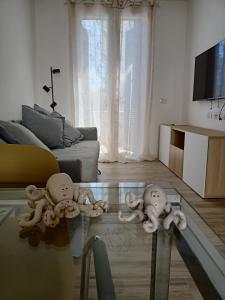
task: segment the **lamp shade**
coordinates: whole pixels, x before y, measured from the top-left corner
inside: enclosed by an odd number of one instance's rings
[[[44,90],[48,93],[50,91],[50,87],[46,86],[45,84],[43,87],[43,91]]]
[[[57,74],[60,73],[60,69],[58,68],[56,69],[54,69],[52,70],[53,74]]]

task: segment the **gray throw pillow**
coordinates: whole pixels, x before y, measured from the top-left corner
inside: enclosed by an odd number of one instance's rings
[[[65,122],[64,129],[64,135],[63,140],[64,138],[64,144],[66,147],[70,147],[70,146],[79,142],[83,139],[84,136],[81,133],[78,129],[72,126],[67,122]],[[63,117],[57,112],[52,112],[51,115],[55,117]]]
[[[32,108],[28,106],[24,105],[22,105],[22,124],[27,128],[33,132],[40,140],[50,148],[52,149],[57,148],[64,148],[63,138],[64,126],[64,118],[57,118],[50,116],[45,115],[40,113],[36,111]]]
[[[7,144],[4,140],[0,138],[0,144]]]
[[[78,129],[72,126],[66,121],[65,120],[64,129],[64,136],[63,134],[64,145],[67,147],[69,147],[74,144],[77,143],[83,139],[84,137]],[[52,116],[57,118],[61,118],[63,117],[60,113],[56,112],[55,111],[51,113],[46,110],[38,105],[36,104],[34,104],[34,109],[40,113],[45,115]]]
[[[36,104],[34,104],[34,109],[40,113],[44,114],[45,115],[50,115],[51,113],[47,110],[40,106]]]
[[[0,121],[0,135],[4,140],[6,143],[13,144],[18,144],[33,145],[49,150],[47,146],[42,143],[31,131],[22,125],[18,123],[7,121],[9,122],[4,121]]]
[[[67,122],[65,122],[64,135],[64,144],[66,147],[70,147],[70,146],[79,142],[82,140],[83,140],[84,137],[78,129],[72,126]]]

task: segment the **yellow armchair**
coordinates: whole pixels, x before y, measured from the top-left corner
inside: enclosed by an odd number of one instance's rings
[[[51,152],[47,150],[34,146],[29,145],[1,144],[0,147],[0,187],[23,187],[27,185],[32,184],[39,186],[45,186],[47,180],[52,174],[60,172],[59,166],[57,161]]]

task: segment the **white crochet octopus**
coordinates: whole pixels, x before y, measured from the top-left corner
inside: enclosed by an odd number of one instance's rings
[[[19,225],[23,227],[31,227],[43,220],[45,225],[52,228],[59,224],[61,218],[74,218],[82,212],[89,217],[96,217],[101,215],[109,207],[106,201],[96,201],[91,190],[89,189],[80,189],[79,184],[74,184],[69,176],[64,173],[58,173],[51,176],[48,180],[45,189],[39,189],[33,185],[26,186],[26,193],[28,200],[28,206],[33,209],[28,213],[21,214],[18,219]],[[90,203],[86,205],[86,198],[88,198]]]
[[[156,185],[150,185],[145,188],[143,199],[137,198],[135,194],[131,192],[126,193],[125,200],[128,207],[132,209],[131,215],[126,216],[122,216],[122,212],[119,210],[118,216],[119,220],[123,222],[130,222],[137,217],[141,223],[142,221],[144,230],[148,233],[152,233],[156,231],[159,227],[160,223],[162,223],[165,229],[169,229],[171,223],[174,222],[177,227],[182,230],[186,228],[187,224],[185,214],[179,210],[172,210],[170,203],[167,202],[167,196],[164,190],[160,187]]]

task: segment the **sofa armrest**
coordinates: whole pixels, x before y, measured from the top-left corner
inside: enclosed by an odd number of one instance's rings
[[[54,174],[59,172],[60,168],[58,163],[56,159],[50,151],[41,148],[36,146],[31,145],[9,144],[0,144],[0,187],[23,187],[32,184],[43,187],[46,186],[46,183],[49,177]]]
[[[57,160],[59,165],[60,171],[60,172],[68,174],[71,178],[73,182],[81,182],[81,161],[78,159],[74,159],[76,160]]]
[[[78,128],[80,131],[84,136],[84,140],[96,140],[98,139],[97,132],[97,128],[95,127],[78,127]]]

